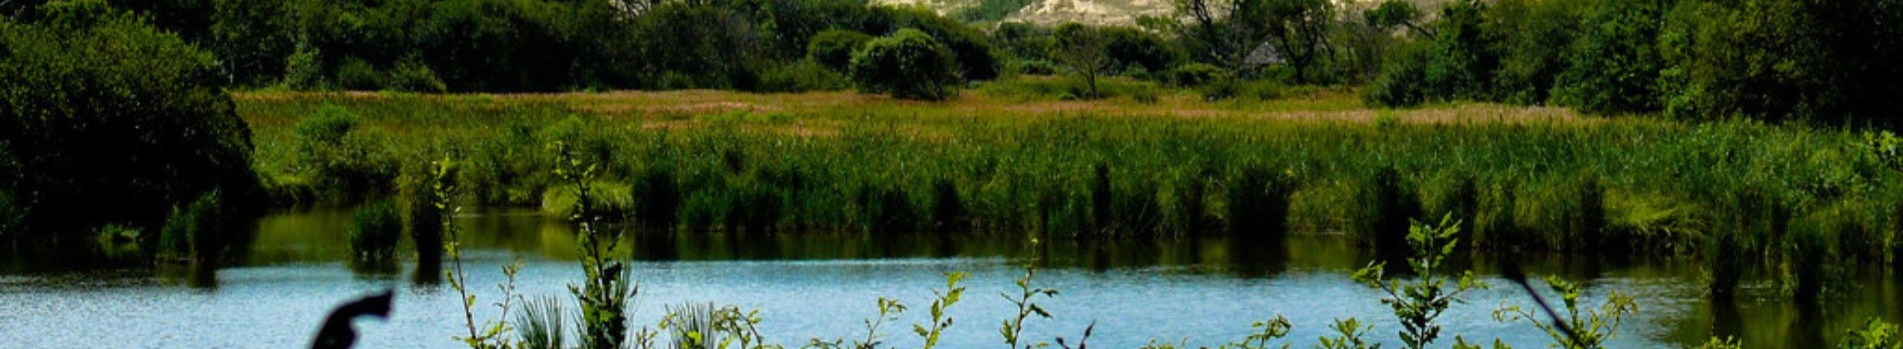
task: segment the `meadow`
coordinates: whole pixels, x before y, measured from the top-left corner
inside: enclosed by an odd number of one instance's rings
[[[1024,234],[1034,238],[1166,239],[1205,235],[1275,239],[1286,234],[1344,234],[1380,250],[1400,249],[1408,222],[1448,214],[1463,222],[1461,241],[1478,251],[1525,251],[1684,256],[1703,259],[1713,271],[1714,293],[1725,294],[1740,273],[1759,269],[1793,276],[1793,294],[1807,299],[1829,288],[1826,275],[1841,259],[1874,265],[1898,260],[1901,182],[1863,132],[1743,121],[1691,123],[1644,117],[1581,117],[1566,109],[1465,103],[1392,110],[1364,108],[1353,91],[1317,89],[1284,92],[1277,98],[1206,102],[1191,93],[1135,86],[1153,92],[1093,101],[1062,101],[1026,81],[1014,86],[981,86],[952,101],[931,103],[844,93],[762,94],[704,91],[488,95],[424,95],[393,93],[238,93],[238,112],[255,134],[257,172],[282,206],[333,206],[417,193],[432,162],[448,159],[459,167],[460,205],[494,207],[538,207],[551,218],[571,215],[576,199],[553,175],[556,143],[576,150],[578,160],[591,165],[591,202],[620,226],[650,231],[753,233],[810,231],[879,233]]]

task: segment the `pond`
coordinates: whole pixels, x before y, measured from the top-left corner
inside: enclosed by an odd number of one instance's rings
[[[358,271],[344,262],[348,253],[343,233],[350,221],[349,211],[317,211],[274,214],[260,220],[255,243],[239,264],[205,271],[183,266],[123,266],[81,253],[21,253],[0,263],[0,341],[24,348],[121,347],[214,348],[306,348],[329,309],[350,299],[389,288],[398,290],[391,319],[358,319],[359,348],[457,348],[451,337],[466,332],[454,291],[444,286],[412,282],[413,265],[394,272]],[[920,346],[910,324],[926,322],[933,290],[944,286],[943,272],[968,271],[966,298],[947,312],[956,321],[939,345],[945,348],[1003,347],[997,326],[1016,311],[999,293],[1012,292],[1030,248],[1026,238],[1015,236],[940,237],[920,234],[674,234],[631,239],[639,291],[633,312],[638,324],[652,327],[671,305],[711,302],[760,311],[762,333],[773,342],[796,348],[813,339],[864,338],[864,320],[876,317],[878,297],[896,298],[912,309],[883,328],[885,343],[895,348]],[[1036,283],[1061,290],[1060,297],[1039,301],[1055,318],[1028,320],[1024,336],[1033,341],[1075,340],[1094,323],[1089,345],[1131,349],[1151,342],[1208,347],[1245,338],[1254,322],[1284,315],[1295,325],[1287,338],[1296,347],[1311,347],[1334,319],[1352,317],[1375,326],[1367,337],[1397,348],[1399,325],[1380,300],[1382,294],[1352,281],[1348,274],[1374,257],[1348,240],[1323,234],[1296,237],[1272,246],[1211,238],[1168,241],[1046,241],[1041,245],[1045,260]],[[1737,301],[1714,304],[1703,297],[1698,264],[1682,259],[1620,259],[1570,255],[1514,256],[1532,275],[1559,274],[1588,286],[1582,305],[1596,306],[1613,290],[1637,297],[1641,311],[1624,321],[1611,348],[1692,347],[1713,334],[1740,336],[1748,347],[1819,347],[1873,316],[1896,322],[1903,309],[1903,286],[1883,272],[1852,272],[1852,287],[1817,305],[1794,305],[1764,276],[1747,285]],[[581,278],[571,229],[531,212],[498,211],[461,216],[471,288],[480,292],[476,319],[496,319],[502,266],[519,260],[525,265],[514,282],[521,295],[570,298],[567,287]],[[1520,348],[1546,347],[1550,340],[1530,323],[1496,321],[1492,311],[1506,305],[1531,306],[1529,298],[1510,282],[1488,275],[1492,288],[1469,294],[1442,317],[1444,347],[1457,334],[1476,344],[1499,340]],[[1461,259],[1454,263],[1491,275],[1498,258]]]

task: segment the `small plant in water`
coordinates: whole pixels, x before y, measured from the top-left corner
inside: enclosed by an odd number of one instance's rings
[[[1604,348],[1604,341],[1614,338],[1618,327],[1625,316],[1632,315],[1638,311],[1638,307],[1633,298],[1615,291],[1610,292],[1606,301],[1597,309],[1590,309],[1582,313],[1577,304],[1582,291],[1578,285],[1549,274],[1544,281],[1560,294],[1567,318],[1555,320],[1566,322],[1563,326],[1552,323],[1545,314],[1529,311],[1518,306],[1504,307],[1493,312],[1497,321],[1511,321],[1526,320],[1531,322],[1555,340],[1554,346],[1558,348],[1577,349]]]
[[[1389,306],[1403,326],[1400,337],[1408,349],[1426,348],[1440,336],[1441,326],[1434,321],[1455,302],[1460,302],[1460,295],[1474,289],[1487,287],[1470,271],[1463,272],[1458,278],[1451,278],[1438,272],[1445,257],[1453,253],[1457,242],[1453,237],[1459,233],[1459,222],[1451,221],[1451,215],[1444,215],[1437,225],[1414,224],[1410,226],[1407,241],[1413,253],[1406,259],[1415,278],[1408,282],[1390,279],[1382,273],[1385,268],[1384,262],[1373,262],[1353,274],[1354,279],[1388,294],[1381,302]]]

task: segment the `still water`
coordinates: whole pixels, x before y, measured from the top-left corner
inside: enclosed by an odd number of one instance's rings
[[[347,210],[276,214],[260,220],[255,244],[238,265],[204,271],[183,266],[131,267],[82,262],[68,253],[9,257],[0,269],[0,343],[27,348],[306,348],[328,310],[344,301],[388,288],[398,289],[394,310],[388,320],[358,319],[359,348],[457,348],[451,336],[466,332],[454,291],[444,286],[412,283],[413,265],[394,271],[362,271],[345,264]],[[759,310],[762,332],[770,341],[796,348],[813,339],[864,338],[864,320],[875,317],[878,297],[897,298],[912,309],[883,330],[884,343],[893,347],[917,347],[921,342],[910,330],[912,323],[925,323],[933,289],[943,287],[943,272],[968,271],[966,298],[947,312],[956,321],[939,345],[946,348],[1002,347],[997,325],[1016,311],[999,293],[1017,292],[1012,282],[1032,249],[1025,238],[1012,236],[940,238],[913,234],[791,234],[736,236],[682,234],[629,240],[640,290],[633,313],[638,323],[652,327],[670,306],[694,301]],[[1326,235],[1298,237],[1278,246],[1209,239],[1178,241],[1046,241],[1039,248],[1046,259],[1036,282],[1062,291],[1059,297],[1040,301],[1056,318],[1028,320],[1024,337],[1036,341],[1075,340],[1094,322],[1091,346],[1132,349],[1151,342],[1208,347],[1245,338],[1252,322],[1283,315],[1295,325],[1287,339],[1295,347],[1311,347],[1333,319],[1351,317],[1375,324],[1367,338],[1398,348],[1397,325],[1378,292],[1351,281],[1347,274],[1373,257],[1347,241]],[[1697,264],[1681,259],[1638,260],[1548,255],[1515,257],[1532,275],[1559,274],[1588,285],[1583,305],[1597,305],[1613,290],[1638,298],[1640,313],[1624,321],[1611,348],[1683,347],[1699,343],[1712,334],[1740,336],[1749,347],[1817,347],[1873,316],[1896,321],[1903,312],[1903,287],[1883,272],[1852,272],[1854,287],[1818,306],[1795,306],[1779,295],[1773,282],[1750,283],[1738,301],[1718,304],[1703,300]],[[567,285],[581,279],[571,230],[529,212],[491,212],[461,217],[471,289],[480,291],[476,319],[496,319],[503,264],[525,263],[514,284],[521,295],[568,297]],[[1505,280],[1489,277],[1494,288],[1473,292],[1442,317],[1445,345],[1457,333],[1472,342],[1502,341],[1520,348],[1544,347],[1551,341],[1530,323],[1495,321],[1493,310],[1510,305],[1531,306],[1527,296]],[[1455,262],[1488,274],[1499,258],[1474,258]]]

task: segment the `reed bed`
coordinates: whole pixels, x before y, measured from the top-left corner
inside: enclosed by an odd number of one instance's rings
[[[1404,233],[1407,222],[1451,212],[1462,224],[1464,245],[1486,250],[1529,249],[1610,253],[1703,255],[1712,263],[1770,263],[1796,269],[1819,268],[1824,255],[1868,261],[1895,260],[1903,178],[1880,162],[1856,131],[1744,122],[1685,123],[1642,117],[1580,119],[1563,110],[1468,104],[1431,106],[1412,110],[1342,109],[1346,95],[1326,91],[1268,101],[1204,103],[1166,92],[1162,101],[1008,102],[978,94],[953,102],[926,104],[838,94],[755,95],[697,92],[542,95],[239,94],[238,111],[254,128],[259,174],[286,205],[332,205],[404,190],[433,158],[460,158],[465,204],[540,207],[557,218],[574,205],[573,193],[554,182],[551,141],[563,141],[600,169],[592,205],[639,229],[721,232],[854,231],[877,233],[1029,234],[1081,238],[1174,238],[1210,234],[1271,237],[1286,234],[1350,234],[1375,247]],[[393,184],[361,187],[388,193],[325,193],[326,173],[353,173]],[[340,110],[358,123],[342,137],[313,140],[297,132],[299,124],[337,119]],[[343,141],[348,159],[311,159],[307,151],[313,141]],[[370,163],[399,164],[384,170],[337,171],[325,168]]]

